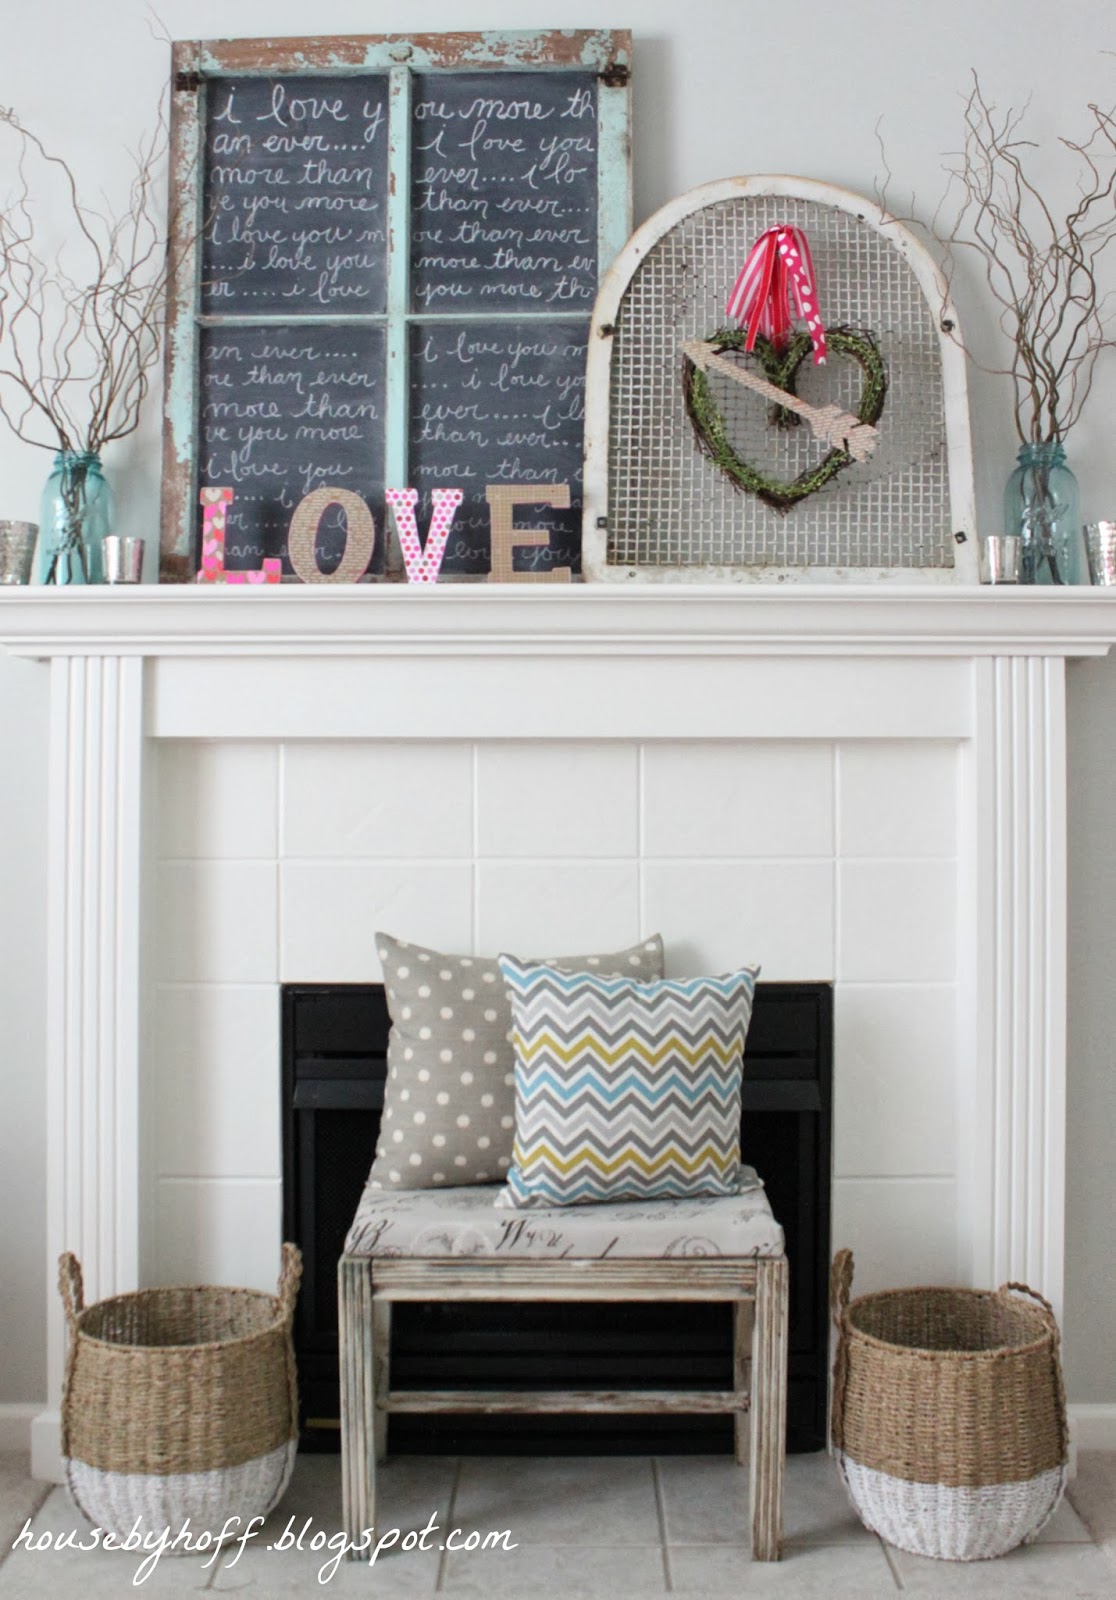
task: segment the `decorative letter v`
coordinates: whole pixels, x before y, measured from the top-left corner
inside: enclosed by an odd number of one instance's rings
[[[408,581],[417,584],[435,584],[438,578],[450,529],[457,509],[463,501],[463,491],[459,489],[432,489],[433,510],[425,547],[420,544],[415,514],[419,491],[412,488],[385,490],[385,497],[394,514],[403,554]]]

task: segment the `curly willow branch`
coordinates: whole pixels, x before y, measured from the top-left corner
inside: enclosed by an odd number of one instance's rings
[[[941,237],[948,296],[961,250],[978,254],[987,288],[998,309],[1000,326],[1013,350],[1007,367],[988,366],[966,347],[966,354],[980,370],[1012,379],[1016,428],[1021,443],[1061,441],[1079,419],[1091,391],[1098,356],[1115,343],[1110,301],[1100,282],[1101,254],[1116,237],[1116,114],[1088,104],[1093,126],[1085,140],[1059,139],[1060,146],[1080,163],[1073,202],[1062,220],[1027,171],[1027,156],[1035,145],[1019,136],[1028,107],[1000,112],[988,102],[975,72],[964,108],[964,144],[946,169],[951,179],[929,229],[912,215],[900,219],[932,238],[952,193],[957,196]],[[886,181],[891,175],[877,128],[885,175],[884,191],[876,191],[885,210]]]
[[[13,109],[0,107],[0,132],[17,141],[13,193],[0,203],[0,416],[22,441],[42,448],[99,452],[105,444],[134,432],[161,349],[167,282],[177,262],[166,241],[176,235],[173,215],[164,228],[155,214],[155,178],[166,156],[164,121],[134,155],[135,171],[127,201],[117,215],[83,206],[73,170],[20,121]],[[33,173],[55,180],[62,196],[57,225],[66,242],[59,261],[36,243]]]

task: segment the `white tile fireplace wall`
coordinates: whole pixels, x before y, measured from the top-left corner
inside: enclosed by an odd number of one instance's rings
[[[151,1113],[143,1164],[149,1226],[140,1261],[143,1280],[273,1283],[280,1222],[278,982],[380,980],[373,933],[379,927],[449,950],[538,952],[617,947],[662,930],[672,974],[717,971],[758,960],[769,979],[835,979],[835,1239],[857,1250],[863,1284],[955,1277],[959,1271],[956,1219],[957,930],[956,837],[958,746],[953,741],[531,742],[211,743],[172,740],[159,744],[153,1039],[143,1088]]]

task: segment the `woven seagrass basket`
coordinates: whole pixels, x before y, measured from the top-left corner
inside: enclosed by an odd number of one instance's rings
[[[265,1516],[281,1499],[294,1465],[298,1428],[297,1379],[290,1329],[301,1271],[300,1251],[286,1243],[277,1295],[240,1288],[193,1286],[152,1289],[118,1296],[84,1307],[81,1267],[72,1253],[60,1257],[60,1288],[70,1332],[62,1405],[62,1450],[67,1482],[77,1507],[96,1525],[124,1537],[139,1522],[142,1534],[178,1533],[188,1517],[192,1537],[204,1531],[219,1537],[227,1518]]]
[[[855,1508],[866,1526],[899,1548],[921,1555],[964,1561],[999,1556],[1035,1536],[1057,1507],[1065,1485],[1068,1437],[1057,1324],[1050,1304],[1023,1284],[1005,1284],[997,1292],[921,1287],[864,1295],[850,1302],[853,1267],[851,1251],[837,1253],[831,1273],[831,1303],[839,1337],[834,1372],[832,1436],[839,1467]]]

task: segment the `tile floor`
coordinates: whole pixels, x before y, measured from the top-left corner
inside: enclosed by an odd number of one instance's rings
[[[1012,1600],[1114,1600],[1116,1567],[1069,1504],[1064,1504],[1037,1542],[993,1563],[957,1564],[927,1561],[887,1548],[856,1521],[830,1459],[818,1454],[789,1459],[785,1559],[777,1565],[752,1564],[747,1550],[747,1476],[724,1457],[499,1459],[397,1458],[382,1471],[379,1528],[418,1532],[434,1517],[439,1530],[425,1540],[432,1548],[385,1553],[373,1568],[342,1560],[324,1586],[318,1576],[332,1552],[305,1548],[315,1532],[325,1537],[338,1530],[339,1468],[337,1457],[303,1456],[283,1505],[244,1551],[227,1550],[217,1557],[164,1557],[143,1583],[133,1586],[139,1558],[121,1553],[8,1549],[0,1567],[0,1600],[93,1600],[130,1593],[153,1596],[244,1592],[246,1599],[356,1593],[397,1600],[443,1593],[480,1599],[637,1600],[671,1593],[714,1600],[771,1592],[802,1600],[846,1596],[870,1600],[904,1591],[920,1596],[1010,1596]],[[19,1529],[32,1504],[25,1466],[0,1457],[0,1530]],[[88,1530],[62,1490],[47,1487],[31,1526],[36,1536]],[[441,1548],[446,1530],[510,1531],[511,1550],[457,1551]],[[287,1537],[303,1532],[303,1548],[270,1549]],[[1093,1494],[1104,1479],[1092,1476],[1081,1483]]]

